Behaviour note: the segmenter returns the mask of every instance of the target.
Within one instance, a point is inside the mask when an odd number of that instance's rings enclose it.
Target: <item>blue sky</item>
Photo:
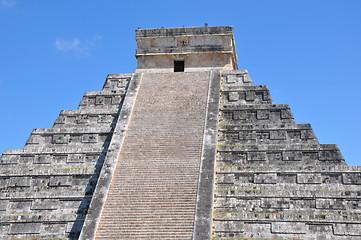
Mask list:
[[[361,97],[361,0],[281,0],[191,1],[187,0],[177,1],[63,0],[39,0],[35,1],[23,0],[0,0],[0,141],[0,154],[5,149],[22,149],[33,128],[50,128],[62,109],[76,109],[85,91],[95,91],[100,90],[108,73],[132,73],[136,70],[135,47],[135,30],[139,27],[146,28],[202,26],[207,23],[211,26],[234,26],[240,69],[248,69],[255,84],[268,85],[275,103],[289,104],[298,123],[311,123],[320,143],[337,143],[349,165],[361,165],[361,131],[359,124],[361,117],[360,109]]]

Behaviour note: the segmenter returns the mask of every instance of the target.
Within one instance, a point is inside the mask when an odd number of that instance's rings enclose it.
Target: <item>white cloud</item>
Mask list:
[[[96,35],[95,36],[91,38],[84,41],[79,40],[78,38],[70,39],[57,38],[55,41],[55,46],[58,51],[65,52],[71,52],[77,55],[88,55],[92,47],[94,47],[95,43],[102,38],[100,37],[102,36]]]
[[[3,7],[12,7],[16,5],[16,2],[13,0],[0,0],[0,6]]]
[[[76,51],[80,49],[81,48],[80,44],[80,40],[76,38],[77,39],[68,40],[62,39],[58,39],[55,41],[55,45],[57,49],[57,50],[62,51],[67,51],[74,50]]]

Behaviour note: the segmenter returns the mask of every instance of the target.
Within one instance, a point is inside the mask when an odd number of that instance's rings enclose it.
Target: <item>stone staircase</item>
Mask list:
[[[204,130],[207,100],[210,78],[210,72],[199,72],[195,73],[151,73],[143,74],[135,103],[121,151],[96,233],[96,239],[191,239],[193,234],[196,203]]]

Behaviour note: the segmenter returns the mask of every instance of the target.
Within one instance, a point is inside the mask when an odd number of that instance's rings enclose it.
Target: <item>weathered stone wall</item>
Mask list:
[[[186,56],[177,55],[179,56],[169,55],[140,56],[138,58],[138,62],[143,62],[142,66],[138,66],[137,72],[152,72],[156,73],[163,72],[165,73],[174,72],[174,60],[181,60],[185,62],[185,72],[205,71],[209,71],[217,69],[217,68],[222,69],[231,69],[232,61],[229,54],[216,54],[210,53],[208,54],[190,54]]]
[[[243,70],[223,72],[221,78],[220,104],[215,187],[214,191],[213,234],[213,239],[361,239],[361,212],[359,207],[361,202],[360,185],[361,167],[348,167],[336,145],[329,145],[319,144],[309,124],[296,124],[288,105],[273,104],[267,86],[254,86],[247,72]]]
[[[0,239],[77,239],[82,227],[100,170],[107,152],[108,145],[112,135],[114,123],[117,118],[131,75],[127,74],[109,75],[101,92],[86,92],[77,110],[62,111],[51,129],[35,129],[32,133],[23,149],[5,151],[0,158]]]
[[[230,70],[237,69],[237,57],[235,47],[232,27],[195,27],[193,28],[150,29],[140,29],[136,31],[136,36],[138,48],[136,52],[138,63],[137,72],[173,72],[174,60],[180,60],[185,62],[185,72],[213,70],[217,69]]]

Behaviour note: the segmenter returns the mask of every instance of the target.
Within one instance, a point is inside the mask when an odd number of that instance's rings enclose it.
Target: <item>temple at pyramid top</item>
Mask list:
[[[136,56],[138,63],[137,72],[189,72],[211,70],[217,69],[224,70],[234,70],[238,69],[238,63],[233,31],[233,27],[225,26],[219,27],[194,27],[172,28],[150,29],[140,29],[136,30],[136,37],[137,45]]]

